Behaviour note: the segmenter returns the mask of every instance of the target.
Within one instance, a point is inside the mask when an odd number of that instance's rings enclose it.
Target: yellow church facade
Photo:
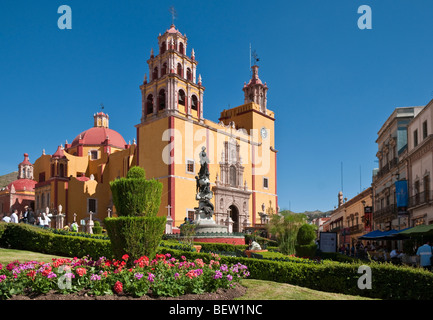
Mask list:
[[[204,102],[204,88],[201,77],[197,75],[197,63],[193,48],[190,56],[186,56],[187,38],[173,26],[158,38],[159,55],[154,55],[153,49],[150,58],[147,62],[149,66],[149,77],[145,76],[140,88],[142,95],[142,114],[141,121],[137,126],[137,164],[146,170],[147,177],[160,180],[164,186],[160,214],[170,214],[177,226],[183,222],[186,217],[194,219],[194,209],[198,204],[196,198],[196,176],[200,167],[199,153],[204,146],[210,161],[209,168],[213,194],[213,200],[216,222],[223,224],[230,218],[233,222],[233,231],[242,231],[247,227],[266,223],[270,215],[278,211],[276,162],[277,152],[275,148],[274,125],[275,120],[274,113],[267,108],[267,86],[258,78],[258,66],[252,66],[253,75],[248,84],[244,84],[244,105],[222,111],[218,123],[203,118]]]
[[[278,209],[277,184],[277,155],[274,132],[275,115],[267,106],[267,85],[260,80],[257,66],[252,66],[252,77],[243,87],[245,104],[221,112],[217,123],[203,117],[205,88],[198,73],[194,50],[187,56],[187,38],[172,25],[166,32],[158,37],[159,54],[152,52],[148,61],[149,77],[145,75],[143,83],[139,86],[142,96],[142,116],[136,127],[137,132],[136,143],[126,143],[119,133],[109,128],[109,116],[101,112],[94,115],[94,126],[78,135],[72,142],[59,147],[53,155],[44,154],[34,162],[34,176],[37,183],[35,189],[35,209],[41,211],[48,207],[54,212],[59,210],[59,204],[68,221],[88,219],[90,210],[94,213],[93,219],[102,220],[111,212],[115,214],[109,184],[114,179],[125,176],[131,166],[137,165],[145,169],[147,179],[156,179],[164,183],[159,216],[171,216],[174,227],[179,226],[187,218],[194,219],[194,208],[198,206],[196,198],[196,176],[200,168],[199,153],[204,147],[210,161],[209,170],[213,194],[214,218],[218,223],[224,224],[231,219],[234,231],[244,231],[246,227],[264,224]]]

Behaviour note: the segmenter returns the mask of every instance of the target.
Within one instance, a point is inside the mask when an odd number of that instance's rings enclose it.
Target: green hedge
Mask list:
[[[139,259],[143,255],[147,256],[151,259],[153,259],[157,248],[162,238],[162,237],[166,223],[166,217],[142,216],[129,217],[122,216],[115,218],[106,218],[104,222],[111,240],[111,246],[115,257],[119,259],[125,254],[129,255],[131,260]]]
[[[95,259],[104,256],[108,258],[112,257],[110,241],[76,236],[70,236],[52,233],[50,230],[43,229],[39,227],[20,223],[20,224],[7,223],[9,224],[0,224],[0,247],[31,251],[68,257],[82,257],[88,255]]]
[[[321,291],[392,300],[428,300],[433,299],[433,273],[417,268],[397,266],[391,264],[375,263],[370,264],[372,275],[372,289],[359,289],[358,281],[362,274],[357,272],[362,263],[349,263],[323,262],[318,264],[271,261],[263,259],[257,259],[225,256],[221,256],[220,264],[235,264],[239,262],[247,266],[250,273],[250,278],[291,284]],[[203,259],[206,263],[215,258],[209,253],[186,252],[160,247],[159,252],[164,253],[169,253],[174,257],[179,258],[183,255],[188,259]]]
[[[386,263],[368,263],[372,276],[372,289],[366,289],[362,290],[358,288],[358,280],[363,275],[358,273],[358,268],[364,263],[343,263],[323,261],[319,263],[312,263],[273,261],[268,260],[226,256],[221,256],[220,264],[235,264],[239,262],[246,265],[251,275],[250,278],[291,284],[322,291],[364,296],[374,298],[400,300],[428,300],[433,299],[433,273],[417,268],[393,265]],[[22,224],[0,223],[0,246],[71,257],[75,256],[80,257],[88,255],[95,259],[104,256],[108,258],[112,257],[111,252],[110,241],[106,240],[67,236],[55,234],[41,228]],[[202,259],[207,263],[212,259],[216,259],[209,253],[181,251],[167,247],[159,246],[156,252],[168,253],[177,258],[184,256],[188,259]]]

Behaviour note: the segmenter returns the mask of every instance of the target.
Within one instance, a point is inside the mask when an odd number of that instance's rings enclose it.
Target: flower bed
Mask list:
[[[90,295],[105,295],[120,294],[140,297],[145,295],[173,297],[191,293],[197,294],[235,287],[242,278],[248,277],[249,273],[246,266],[239,263],[229,266],[225,264],[220,264],[220,258],[217,254],[206,265],[201,258],[190,262],[183,256],[179,259],[173,258],[168,254],[157,254],[155,259],[151,260],[144,256],[132,262],[128,260],[129,256],[125,255],[122,260],[109,260],[104,257],[94,260],[88,257],[68,259],[55,259],[50,263],[31,261],[23,263],[16,261],[12,262],[5,266],[0,265],[0,299],[7,299],[14,295],[35,295],[48,293],[53,291],[60,294],[69,294],[85,290]]]

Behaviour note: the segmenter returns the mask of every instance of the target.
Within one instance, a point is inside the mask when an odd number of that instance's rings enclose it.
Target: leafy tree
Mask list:
[[[288,255],[295,254],[295,248],[297,236],[298,231],[302,224],[304,224],[306,220],[306,216],[302,214],[293,213],[289,211],[281,211],[279,215],[273,215],[268,225],[268,232],[276,237],[281,252]]]

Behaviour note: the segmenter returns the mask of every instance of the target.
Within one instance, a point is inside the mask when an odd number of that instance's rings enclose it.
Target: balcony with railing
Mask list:
[[[355,234],[360,233],[364,231],[364,225],[362,224],[359,224],[352,226],[349,228],[350,232],[350,234]]]
[[[397,217],[397,208],[396,204],[391,204],[381,209],[375,210],[373,215],[373,219],[376,221],[380,219],[386,220],[388,219],[392,219]]]
[[[412,208],[423,205],[428,204],[433,200],[433,191],[428,190],[430,191],[425,191],[418,193],[413,196],[412,195],[409,199],[409,208]]]
[[[385,165],[381,168],[373,178],[374,182],[375,181],[381,178],[390,172],[394,167],[398,166],[398,164],[399,162],[397,157],[396,157],[391,160]]]

